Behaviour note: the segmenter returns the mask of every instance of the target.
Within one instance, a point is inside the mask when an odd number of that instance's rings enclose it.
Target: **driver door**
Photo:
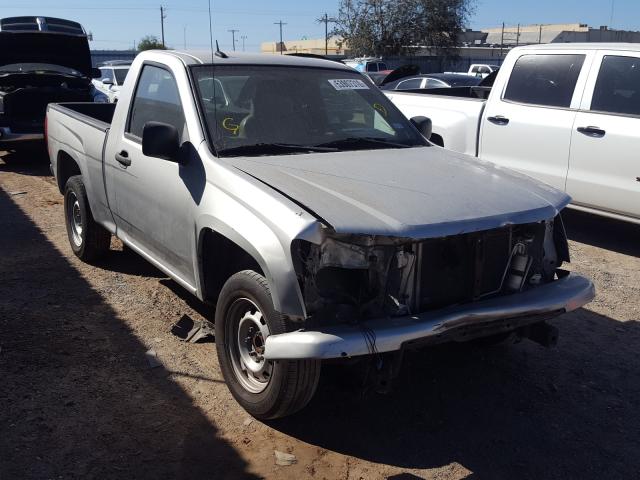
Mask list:
[[[114,164],[115,213],[119,236],[125,238],[188,285],[195,285],[195,276],[192,253],[195,244],[193,222],[193,199],[181,175],[190,165],[182,166],[175,162],[144,155],[142,151],[142,138],[144,126],[149,121],[163,122],[175,126],[181,134],[181,143],[188,139],[185,117],[175,78],[169,70],[156,65],[147,64],[143,66],[134,95],[124,135],[119,139],[115,151],[117,160]]]

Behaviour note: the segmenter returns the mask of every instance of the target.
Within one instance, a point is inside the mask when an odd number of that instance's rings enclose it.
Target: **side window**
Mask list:
[[[366,67],[367,72],[378,72],[378,64],[374,62],[375,63],[368,63]]]
[[[144,126],[148,121],[156,121],[165,123],[175,126],[182,135],[185,127],[185,117],[180,101],[176,82],[170,71],[151,65],[145,65],[140,75],[131,110],[127,132],[141,139]]]
[[[482,74],[486,74],[490,73],[490,71],[488,67],[484,66],[478,68],[478,73]]]
[[[591,107],[592,111],[608,112],[621,114],[640,115],[640,58],[619,56],[604,56],[595,87]]]
[[[385,63],[378,63],[378,67],[379,71],[384,71],[388,69]]]
[[[564,54],[559,55],[547,54],[534,55],[523,55],[515,62],[503,99],[520,103],[545,106],[569,108],[581,69],[585,59],[585,55]]]
[[[471,70],[471,73],[478,73],[479,69],[479,67],[477,66],[473,66]]]
[[[400,90],[417,89],[421,88],[422,83],[422,79],[420,78],[413,78],[415,79],[411,79],[400,82],[399,83],[396,88],[396,89]]]
[[[449,86],[445,83],[439,80],[431,78],[427,78],[426,83],[426,87],[424,88],[445,88]]]

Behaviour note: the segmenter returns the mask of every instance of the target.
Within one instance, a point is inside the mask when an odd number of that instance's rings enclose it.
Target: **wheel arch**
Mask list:
[[[82,175],[80,164],[74,157],[64,150],[59,150],[56,156],[56,177],[57,183],[60,193],[64,192],[65,185],[69,178],[76,175]]]
[[[243,270],[253,270],[265,277],[270,289],[274,306],[277,311],[292,317],[304,318],[306,314],[304,307],[300,300],[299,287],[290,257],[279,242],[275,245],[266,245],[255,239],[246,238],[229,226],[217,223],[214,225],[210,223],[200,228],[198,232],[197,258],[198,284],[199,295],[202,299],[215,302],[225,282],[234,274]]]

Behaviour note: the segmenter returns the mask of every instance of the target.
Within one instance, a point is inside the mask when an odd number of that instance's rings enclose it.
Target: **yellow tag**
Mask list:
[[[378,111],[385,117],[387,117],[388,114],[386,108],[382,105],[378,103],[375,103],[373,106],[374,109]]]
[[[225,117],[222,123],[223,128],[231,132],[232,132],[233,135],[237,135],[240,127],[240,125],[233,123],[233,117]]]

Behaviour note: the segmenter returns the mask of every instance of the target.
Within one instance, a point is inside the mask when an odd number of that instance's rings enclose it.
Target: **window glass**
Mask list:
[[[426,142],[409,122],[382,92],[357,72],[343,69],[325,69],[301,67],[253,66],[216,66],[214,71],[210,65],[193,67],[199,98],[214,147],[224,157],[230,149],[263,144],[279,144],[313,146],[356,139],[375,139],[380,146],[386,143],[405,146],[424,146]],[[363,149],[361,144],[348,142],[339,149]]]
[[[426,87],[424,88],[445,88],[449,86],[445,83],[439,80],[431,78],[426,79]]]
[[[397,89],[417,89],[421,88],[422,83],[422,79],[420,78],[414,78],[416,79],[411,79],[400,82],[397,86]]]
[[[123,85],[126,77],[129,70],[128,68],[124,69],[125,68],[116,68],[118,69],[114,69],[114,80],[116,81],[117,85]]]
[[[379,63],[378,65],[379,71],[384,71],[388,69],[385,63]]]
[[[478,66],[474,66],[473,68],[472,66],[471,73],[477,73],[479,69],[479,67]]]
[[[625,114],[640,115],[640,58],[617,56],[604,56],[595,87],[591,106],[591,110],[598,111]]]
[[[581,69],[586,55],[561,54],[563,55],[541,54],[521,56],[515,64],[503,99],[528,104],[569,108]]]
[[[368,63],[367,66],[367,71],[370,72],[377,72],[378,70],[378,64],[376,63]]]
[[[177,85],[171,73],[161,68],[150,65],[145,65],[141,73],[133,102],[130,118],[128,132],[141,138],[144,126],[149,121],[163,122],[175,126],[182,134],[185,124],[185,120],[179,97]]]

